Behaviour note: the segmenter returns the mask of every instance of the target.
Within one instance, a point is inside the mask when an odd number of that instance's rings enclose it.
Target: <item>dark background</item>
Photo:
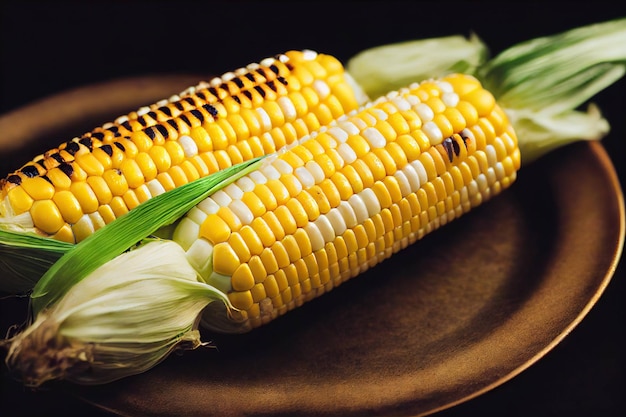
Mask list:
[[[286,50],[308,48],[335,55],[344,62],[360,50],[382,44],[410,39],[476,32],[496,52],[519,41],[551,34],[582,25],[626,16],[626,6],[619,2],[500,2],[496,3],[480,2],[252,2],[235,1],[177,2],[48,2],[4,1],[0,7],[0,115],[44,97],[72,88],[127,76],[165,73],[220,73]],[[512,380],[477,398],[438,414],[443,417],[475,415],[540,416],[626,416],[626,321],[624,304],[626,267],[622,261],[606,292],[582,323],[560,344],[536,364]],[[0,415],[14,416],[67,415],[100,415],[88,406],[56,392],[29,393],[2,379],[0,383]],[[626,82],[622,80],[596,98],[612,127],[612,132],[603,140],[624,185],[626,160]],[[20,411],[11,407],[20,404]]]

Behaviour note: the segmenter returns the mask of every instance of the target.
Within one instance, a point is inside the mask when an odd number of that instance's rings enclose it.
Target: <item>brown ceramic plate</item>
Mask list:
[[[583,318],[599,298],[611,278],[622,249],[624,234],[624,203],[614,170],[601,144],[580,144],[564,148],[521,170],[518,182],[505,193],[325,296],[256,331],[242,336],[204,335],[218,346],[172,356],[149,372],[101,387],[67,387],[72,393],[97,406],[125,416],[206,416],[273,415],[410,416],[430,414],[482,394],[521,373],[561,341]],[[66,132],[85,122],[100,121],[171,92],[188,84],[190,77],[170,78],[162,85],[159,76],[100,85],[75,91],[75,95],[52,98],[56,106],[43,106],[48,110],[91,108],[93,88],[101,88],[114,98],[107,107],[94,110],[87,120],[68,118],[55,127]],[[140,92],[150,87],[155,97],[128,95],[129,86]]]

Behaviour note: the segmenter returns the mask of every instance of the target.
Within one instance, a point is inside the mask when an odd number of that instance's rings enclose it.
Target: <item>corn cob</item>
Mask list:
[[[340,119],[334,126],[322,129],[300,143],[267,159],[261,167],[207,198],[180,221],[172,237],[186,252],[188,260],[205,282],[225,293],[234,307],[238,332],[257,327],[328,291],[373,266],[506,188],[515,180],[520,158],[516,136],[502,109],[473,76],[451,75],[444,78],[417,84],[378,100],[360,112]],[[204,322],[209,326],[216,322],[210,306]],[[214,302],[215,309],[224,306]]]
[[[289,52],[225,74],[208,82],[203,82],[165,100],[139,109],[67,142],[36,157],[0,182],[0,223],[15,223],[55,239],[72,243],[79,242],[96,230],[150,198],[178,186],[238,163],[273,152],[346,113],[357,108],[366,98],[345,72],[340,62],[331,56],[307,50]]]

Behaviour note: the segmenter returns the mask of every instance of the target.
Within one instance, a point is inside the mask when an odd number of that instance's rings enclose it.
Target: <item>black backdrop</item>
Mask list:
[[[455,2],[249,2],[237,1],[173,2],[147,1],[37,2],[5,0],[0,7],[0,114],[36,100],[70,88],[131,75],[166,73],[220,73],[288,49],[308,48],[332,54],[344,61],[362,49],[386,43],[410,39],[475,32],[488,43],[494,53],[518,41],[558,32],[580,25],[626,16],[626,6],[617,2]],[[626,321],[624,305],[626,270],[623,260],[607,291],[579,327],[543,359],[514,379],[478,398],[437,414],[446,417],[473,415],[541,416],[626,416]],[[52,393],[29,394],[3,380],[0,384],[0,415],[49,415],[61,410],[66,415],[96,414],[88,406]],[[596,98],[614,129],[604,141],[622,180],[625,184],[626,146],[626,81],[622,81]],[[20,404],[21,411],[11,409],[11,404]]]

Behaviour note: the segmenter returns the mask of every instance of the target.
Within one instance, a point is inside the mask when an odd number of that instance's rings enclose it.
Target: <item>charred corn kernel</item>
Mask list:
[[[246,212],[247,225],[232,229],[224,222],[225,239],[214,245],[229,245],[228,255],[218,260],[219,252],[213,251],[210,256],[221,272],[232,271],[229,298],[238,302],[237,308],[248,305],[245,316],[256,318],[243,320],[241,329],[246,330],[271,321],[290,309],[314,298],[373,266],[496,194],[513,182],[520,163],[515,136],[505,116],[473,78],[453,75],[438,81],[423,83],[376,101],[369,107],[344,117],[332,127],[312,135],[263,163],[261,167],[243,177],[240,192],[228,194],[216,193],[205,201],[236,213]],[[206,237],[206,229],[215,230],[207,225],[208,216],[185,242]],[[237,201],[248,207],[247,211],[238,206]]]
[[[30,211],[32,206],[25,194],[32,200],[49,199],[54,202],[53,193],[63,190],[70,190],[72,183],[85,181],[89,178],[102,177],[108,186],[108,193],[99,185],[96,192],[103,205],[110,196],[123,196],[133,208],[148,195],[141,186],[153,180],[159,181],[160,187],[153,185],[149,189],[168,190],[237,163],[275,151],[332,122],[337,118],[357,108],[365,98],[344,73],[341,64],[335,58],[309,51],[291,51],[225,74],[221,77],[188,89],[184,92],[120,117],[39,156],[6,178],[1,184],[0,198],[8,208],[0,213],[3,218]],[[24,188],[25,192],[10,192],[15,188]],[[38,219],[33,219],[35,230],[39,228]],[[105,216],[105,222],[113,221],[110,216]],[[68,201],[64,196],[56,201]],[[97,211],[90,211],[85,211],[86,216]],[[118,206],[113,212],[123,211]],[[292,197],[294,189],[288,188]]]

